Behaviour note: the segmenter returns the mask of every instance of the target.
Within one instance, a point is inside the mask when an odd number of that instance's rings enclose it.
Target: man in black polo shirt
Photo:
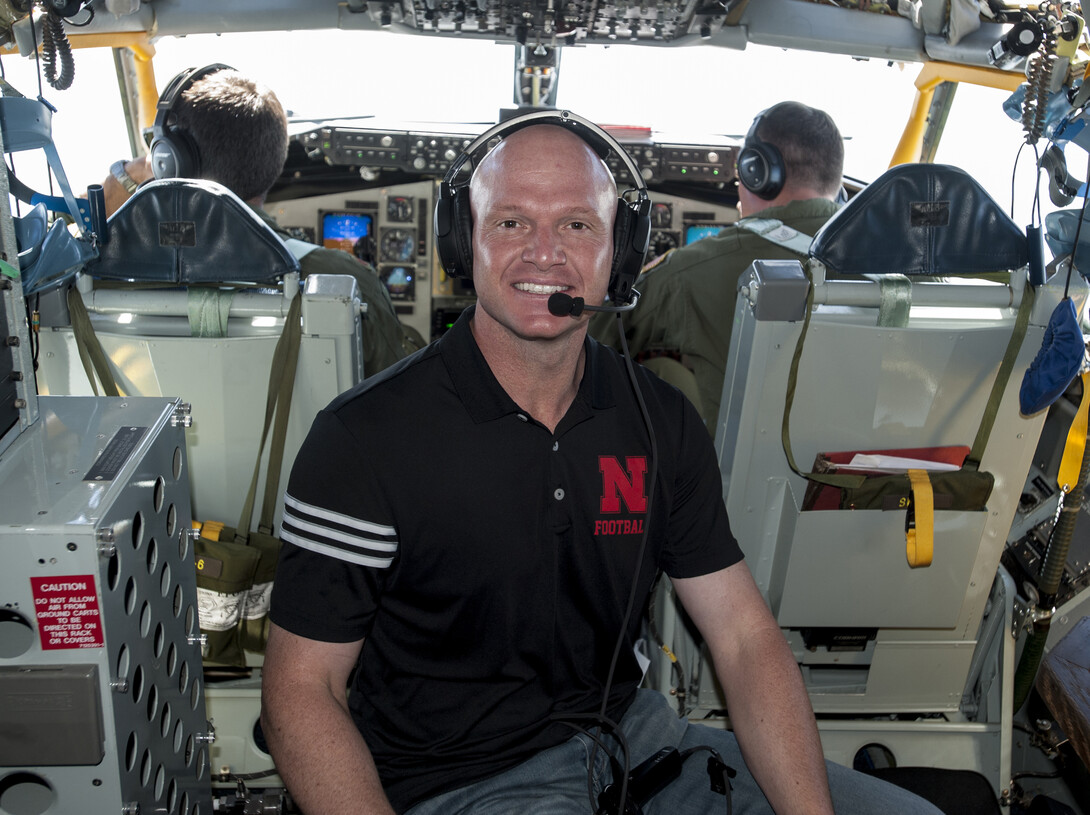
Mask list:
[[[622,757],[622,733],[633,766],[665,747],[713,746],[740,775],[734,782],[735,811],[833,813],[816,726],[795,661],[742,560],[725,515],[714,452],[699,416],[682,395],[641,369],[636,375],[657,444],[653,445],[620,356],[586,337],[586,318],[553,316],[546,303],[556,291],[601,304],[610,275],[617,190],[606,166],[581,137],[557,125],[538,125],[512,132],[476,169],[471,183],[473,272],[478,301],[442,339],[338,398],[319,415],[297,458],[288,487],[263,686],[263,726],[279,771],[302,810],[313,815],[407,812],[424,815],[464,812],[587,813],[597,807],[588,797],[587,760],[594,754],[596,792],[612,780],[608,755]],[[637,689],[642,674],[633,651],[640,629],[638,614],[625,615],[631,593],[638,613],[660,568],[668,577],[711,648],[746,762],[732,734],[686,724],[657,692]],[[710,789],[706,754],[699,754],[644,812],[696,813],[725,811],[724,797]],[[890,813],[936,813],[912,796],[841,768],[832,772],[841,813],[875,811],[872,793]],[[587,731],[601,721],[618,724],[605,727],[596,750]]]

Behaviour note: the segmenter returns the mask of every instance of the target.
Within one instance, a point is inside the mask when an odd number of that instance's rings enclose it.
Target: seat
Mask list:
[[[742,277],[715,440],[731,524],[758,585],[792,647],[819,720],[826,757],[851,767],[858,752],[876,744],[894,754],[895,763],[981,771],[997,792],[1009,776],[1009,688],[1013,643],[1008,620],[1015,591],[998,566],[1045,416],[1019,414],[1018,387],[1039,346],[1050,314],[1063,295],[1064,280],[1054,278],[1034,292],[1027,284],[1027,243],[1020,229],[970,176],[944,165],[905,165],[890,169],[837,213],[814,238],[808,261],[757,261]],[[908,489],[877,495],[869,505],[804,476],[815,469],[843,471],[843,455],[877,451],[951,462],[960,475],[970,458],[991,488],[975,504],[935,488],[933,513]],[[661,627],[694,683],[688,695],[697,712],[721,710],[726,704],[706,662],[681,625],[667,620]],[[933,557],[928,565],[911,556],[922,516],[933,530]],[[1081,310],[1087,298],[1086,282],[1076,274],[1070,292]],[[669,691],[672,669],[661,667],[652,682]],[[997,377],[1009,347],[1013,364],[1007,379]],[[1023,302],[1024,339],[1012,342]]]
[[[288,246],[245,204],[223,186],[205,181],[163,179],[143,186],[110,218],[108,239],[77,281],[77,287],[120,392],[125,395],[175,395],[192,405],[192,425],[186,436],[195,518],[237,522],[257,457],[273,353],[292,299],[301,296],[302,333],[281,476],[282,489],[293,458],[317,410],[362,378],[359,292],[355,280],[347,276],[312,275],[300,290],[297,260]],[[42,394],[91,394],[93,387],[81,362],[65,298],[57,296],[43,306],[39,382]],[[274,516],[278,526],[281,513],[282,493]],[[265,480],[263,461],[259,497]]]

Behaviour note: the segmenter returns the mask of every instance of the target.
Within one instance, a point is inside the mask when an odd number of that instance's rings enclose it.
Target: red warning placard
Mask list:
[[[32,592],[42,648],[46,650],[102,647],[104,643],[100,612],[94,578],[90,575],[38,577],[30,578]]]

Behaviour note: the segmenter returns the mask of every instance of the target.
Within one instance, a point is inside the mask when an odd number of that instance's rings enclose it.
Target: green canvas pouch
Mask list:
[[[231,541],[210,539],[202,535],[197,541],[195,548],[199,623],[205,641],[201,649],[204,663],[240,667],[246,665],[240,635],[240,623],[247,596],[253,585],[261,557],[257,549]]]

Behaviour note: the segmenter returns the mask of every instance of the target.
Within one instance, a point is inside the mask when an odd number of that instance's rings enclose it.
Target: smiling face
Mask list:
[[[478,298],[475,322],[477,333],[498,331],[523,340],[550,340],[586,330],[586,318],[557,317],[548,312],[548,297],[559,291],[597,305],[605,299],[613,251],[612,231],[617,204],[616,186],[606,166],[583,140],[557,125],[537,125],[520,130],[503,140],[482,162],[472,178],[470,196],[473,219],[474,283]]]

